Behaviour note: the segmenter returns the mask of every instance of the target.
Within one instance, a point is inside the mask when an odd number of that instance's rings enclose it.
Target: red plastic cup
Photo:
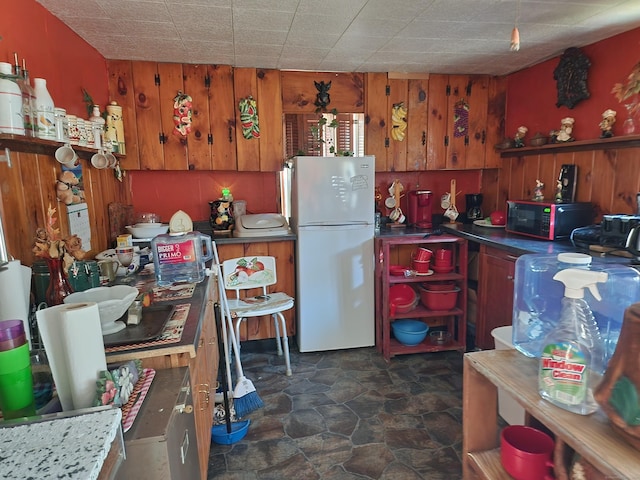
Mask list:
[[[421,247],[416,250],[414,257],[415,260],[423,262],[430,261],[432,257],[433,253],[432,251],[426,248]]]
[[[512,425],[503,429],[501,433],[501,447],[500,452],[502,465],[509,474],[516,480],[553,480],[550,471],[553,467],[552,457],[554,448],[554,441],[549,435],[532,427],[521,425]]]
[[[435,251],[435,265],[441,267],[447,267],[451,266],[452,260],[452,250],[442,248]]]

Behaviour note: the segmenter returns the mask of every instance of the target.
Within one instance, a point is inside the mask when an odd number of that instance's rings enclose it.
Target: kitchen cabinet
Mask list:
[[[426,146],[428,114],[427,110],[428,98],[428,75],[421,78],[398,77],[380,73],[368,73],[366,77],[365,120],[365,150],[367,155],[376,155],[376,171],[393,171],[398,172],[426,170],[428,168]],[[401,142],[392,138],[391,131],[393,127],[392,117],[393,106],[402,103],[407,108],[407,126],[405,138]]]
[[[213,412],[219,360],[214,307],[218,297],[217,280],[212,277],[197,285],[191,301],[191,306],[184,328],[181,342],[158,347],[118,352],[106,354],[108,363],[121,363],[138,358],[142,360],[143,367],[158,370],[189,367],[190,388],[193,396],[196,448],[198,452],[200,477],[203,480],[207,479],[207,472],[211,442],[210,432],[213,421]]]
[[[429,98],[428,102],[429,122],[427,136],[427,162],[430,169],[464,169],[485,168],[485,151],[487,139],[487,122],[489,91],[489,77],[482,75],[429,75]],[[463,121],[466,114],[468,121]]]
[[[503,468],[500,459],[499,429],[497,415],[497,389],[501,389],[514,398],[527,412],[527,424],[538,427],[539,423],[555,436],[556,442],[562,441],[602,474],[601,478],[636,479],[640,470],[640,457],[637,450],[623,440],[611,427],[606,417],[597,413],[587,416],[574,414],[541,399],[537,387],[539,360],[527,357],[512,349],[508,350],[496,350],[468,353],[464,355],[462,400],[463,412],[462,428],[463,432],[463,476],[464,480],[479,479],[511,479]]]
[[[462,238],[450,235],[432,236],[425,238],[424,234],[400,236],[380,236],[375,239],[376,268],[375,273],[376,331],[376,347],[387,361],[395,355],[450,350],[464,351],[466,347],[467,269],[467,241]],[[418,292],[419,284],[451,280],[460,289],[455,307],[447,311],[435,311],[427,309],[422,303],[407,313],[394,313],[389,302],[389,287],[398,284],[408,284]],[[439,248],[451,249],[454,268],[451,273],[434,273],[429,275],[411,276],[395,276],[390,273],[390,265],[400,265],[410,267],[412,253],[421,246],[434,251]],[[391,336],[391,322],[402,318],[420,319],[429,325],[431,330],[442,329],[451,333],[451,340],[443,345],[432,344],[428,335],[424,341],[415,346],[404,346]]]
[[[281,291],[295,298],[296,294],[295,267],[295,241],[279,241],[263,242],[257,241],[245,243],[217,243],[218,252],[221,260],[245,256],[274,256],[276,260],[276,269],[278,273],[277,283],[270,287],[270,291]],[[277,338],[273,321],[260,317],[249,318],[241,323],[240,330],[240,341]],[[295,325],[296,311],[295,307],[283,313],[285,317],[288,336],[292,336],[296,333]],[[243,290],[240,296],[252,296],[261,294],[261,290]],[[227,292],[228,295],[235,295],[235,292]]]
[[[494,343],[491,332],[494,328],[512,324],[515,263],[517,256],[510,254],[503,250],[484,245],[480,245],[479,262],[478,295],[475,346],[483,349],[494,349]]]

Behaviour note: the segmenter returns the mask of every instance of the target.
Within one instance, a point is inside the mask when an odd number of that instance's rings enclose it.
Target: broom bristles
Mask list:
[[[257,409],[264,407],[264,403],[256,391],[252,382],[245,377],[238,378],[238,381],[234,393],[234,404],[236,415],[241,418]]]

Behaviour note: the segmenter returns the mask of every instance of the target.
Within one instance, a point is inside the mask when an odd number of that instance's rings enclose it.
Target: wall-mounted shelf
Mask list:
[[[64,145],[64,143],[55,141],[10,134],[0,134],[0,150],[7,148],[12,151],[45,155],[53,157],[57,148]],[[73,145],[72,147],[79,157],[88,160],[96,153],[95,149]],[[125,157],[124,155],[114,154],[116,157],[121,159]]]
[[[595,150],[629,148],[640,147],[640,135],[627,135],[603,139],[598,139],[577,141],[562,143],[549,144],[541,146],[533,147],[512,148],[500,150],[500,158],[509,158],[534,155],[573,152]]]

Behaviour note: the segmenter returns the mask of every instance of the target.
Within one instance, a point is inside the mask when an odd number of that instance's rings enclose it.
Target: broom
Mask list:
[[[219,294],[221,303],[224,309],[223,315],[226,319],[229,336],[233,350],[237,373],[237,383],[234,392],[234,406],[237,417],[241,418],[251,412],[265,406],[262,400],[259,396],[252,382],[244,376],[243,370],[239,356],[239,346],[234,331],[231,314],[228,303],[224,286],[224,279],[216,245],[213,242],[213,248],[218,276]]]

